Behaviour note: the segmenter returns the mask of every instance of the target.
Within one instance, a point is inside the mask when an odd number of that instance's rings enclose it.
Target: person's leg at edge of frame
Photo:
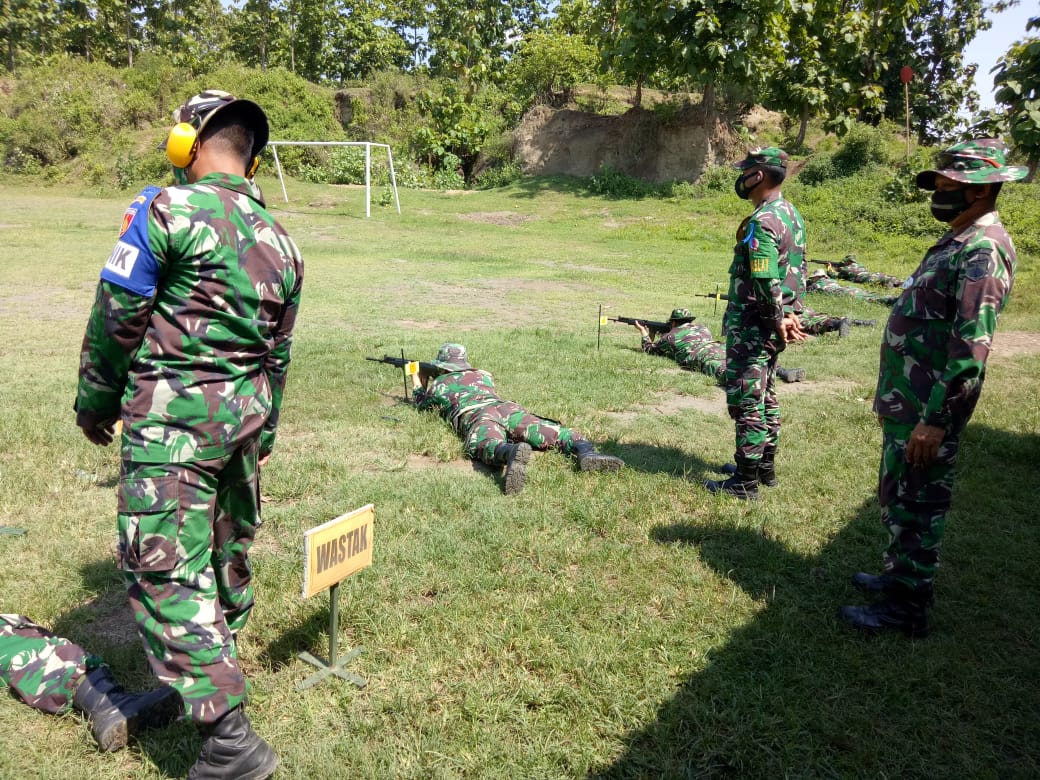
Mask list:
[[[221,610],[214,561],[212,524],[215,517],[219,475],[236,453],[224,460],[168,465],[129,465],[121,482],[119,520],[121,553],[129,582],[128,593],[151,666],[159,679],[179,690],[189,719],[198,724],[204,741],[199,756],[187,776],[192,780],[234,776],[256,780],[271,776],[279,761],[271,748],[253,731],[244,710],[247,683],[238,665],[236,647]]]

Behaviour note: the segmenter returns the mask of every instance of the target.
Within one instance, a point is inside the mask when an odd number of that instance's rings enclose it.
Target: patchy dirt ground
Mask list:
[[[626,422],[635,421],[639,416],[652,412],[663,415],[668,416],[689,410],[693,410],[712,415],[726,415],[725,395],[720,391],[711,397],[706,397],[672,394],[659,395],[646,404],[641,404],[631,409],[620,412],[607,412],[608,417]]]
[[[493,474],[497,471],[480,462],[464,458],[455,459],[450,461],[440,461],[430,456],[419,454],[412,454],[407,457],[405,463],[407,469],[416,470],[443,469],[467,473],[484,474]]]
[[[1040,333],[1034,332],[1023,332],[1017,331],[1003,332],[998,329],[993,341],[992,358],[1007,358],[1028,355],[1040,354]]]
[[[534,216],[505,211],[498,211],[496,212],[477,212],[458,214],[459,218],[466,221],[510,227],[514,227],[538,218]]]

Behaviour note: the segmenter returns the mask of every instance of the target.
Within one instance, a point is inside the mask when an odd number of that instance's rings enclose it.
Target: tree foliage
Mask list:
[[[994,99],[1006,107],[1006,122],[1008,131],[1014,144],[1025,153],[1030,167],[1031,175],[1035,174],[1040,157],[1040,37],[1032,36],[1013,45],[999,61],[995,69],[994,83],[997,87]],[[1027,24],[1027,31],[1040,30],[1040,16],[1031,18]]]

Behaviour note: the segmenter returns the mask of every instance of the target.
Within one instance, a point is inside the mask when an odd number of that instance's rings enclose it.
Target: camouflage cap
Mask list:
[[[1007,166],[1008,147],[998,138],[982,138],[962,142],[954,145],[937,155],[935,168],[919,172],[916,177],[917,186],[926,190],[935,190],[936,177],[940,175],[955,181],[971,184],[980,184],[1018,180],[1028,176],[1028,168],[1021,166]]]
[[[757,147],[749,150],[745,159],[733,166],[735,169],[744,170],[752,167],[756,165],[761,165],[786,169],[787,165],[788,155],[781,149],[777,147]]]
[[[433,365],[448,371],[459,371],[468,370],[472,368],[468,361],[468,354],[465,346],[457,343],[446,343],[441,346],[438,352],[436,359],[432,360]]]
[[[687,321],[691,321],[695,318],[690,310],[686,308],[674,308],[669,317],[669,321],[678,322]]]
[[[173,118],[176,123],[184,122],[193,126],[200,136],[204,128],[219,112],[230,111],[237,113],[243,124],[253,132],[252,157],[258,156],[269,141],[269,124],[265,113],[259,105],[249,100],[239,99],[228,93],[220,90],[207,90],[190,98],[173,112]]]
[[[810,279],[814,279],[824,277],[828,277],[827,271],[820,269],[815,271],[810,275]]]

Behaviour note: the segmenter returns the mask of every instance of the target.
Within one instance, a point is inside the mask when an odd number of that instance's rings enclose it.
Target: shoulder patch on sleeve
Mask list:
[[[117,285],[137,294],[149,297],[154,296],[160,270],[158,262],[151,250],[148,235],[148,210],[152,201],[161,190],[151,185],[141,192],[133,201],[124,214],[117,243],[101,272],[101,279]]]

